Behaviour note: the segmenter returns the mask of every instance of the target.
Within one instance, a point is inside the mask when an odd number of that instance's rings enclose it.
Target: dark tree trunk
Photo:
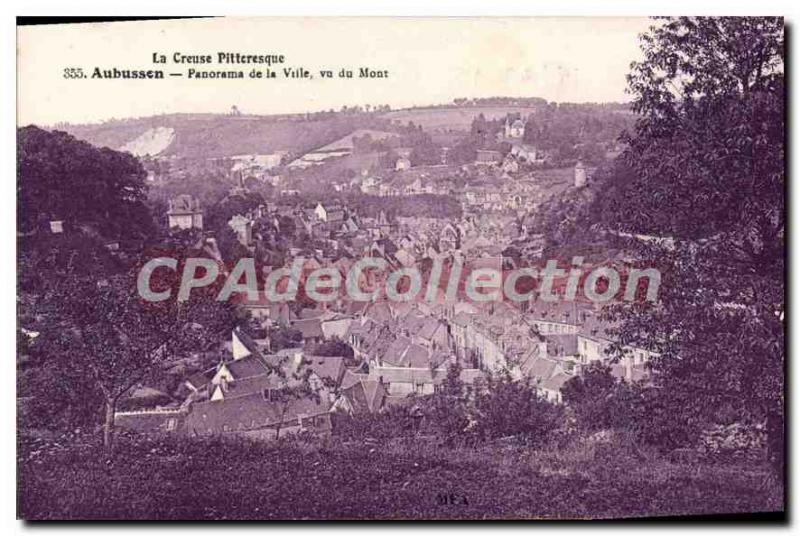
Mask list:
[[[105,416],[103,430],[103,444],[106,450],[110,451],[113,445],[114,425],[115,404],[116,400],[108,398],[105,405]]]

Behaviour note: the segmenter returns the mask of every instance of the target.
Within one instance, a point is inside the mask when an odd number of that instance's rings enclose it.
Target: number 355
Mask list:
[[[63,77],[67,79],[78,79],[85,78],[84,72],[83,72],[82,68],[65,68],[63,73]]]

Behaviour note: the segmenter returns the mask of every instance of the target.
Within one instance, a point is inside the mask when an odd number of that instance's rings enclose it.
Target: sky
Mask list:
[[[234,105],[247,114],[301,113],[359,105],[389,104],[393,108],[448,103],[458,97],[525,96],[560,102],[603,102],[628,100],[625,78],[631,62],[640,57],[637,36],[652,23],[645,18],[362,18],[230,18],[27,26],[18,28],[17,51],[17,125],[96,122],[114,118],[142,117],[166,113],[225,113]],[[215,56],[220,52],[285,56],[285,63],[272,69],[306,67],[314,79],[187,79],[188,69],[215,70],[242,69],[247,76],[254,65],[177,65],[172,62],[174,54]],[[73,79],[65,77],[65,69],[80,68],[89,76],[95,69],[163,69],[167,78],[160,80]],[[387,79],[358,79],[359,67],[390,71]],[[341,68],[355,71],[353,79],[337,78]],[[153,63],[153,53],[167,55],[167,65]],[[321,79],[319,70],[333,70],[334,79]],[[170,72],[183,72],[183,77],[169,77]]]

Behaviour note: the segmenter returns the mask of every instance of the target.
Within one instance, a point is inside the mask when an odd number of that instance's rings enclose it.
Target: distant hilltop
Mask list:
[[[198,113],[192,114],[169,114],[138,118],[110,120],[100,123],[78,125],[56,124],[52,129],[65,131],[94,145],[130,152],[137,156],[150,156],[200,158],[218,158],[246,154],[267,154],[280,152],[300,155],[335,142],[360,129],[373,130],[385,130],[393,124],[413,123],[431,132],[468,132],[473,119],[480,114],[489,119],[502,117],[510,113],[530,114],[554,106],[582,107],[629,113],[627,104],[621,103],[594,104],[549,103],[543,99],[494,97],[479,99],[456,98],[452,103],[392,110],[389,106],[344,107],[340,110],[293,114],[265,115],[247,115],[234,106],[225,114]]]

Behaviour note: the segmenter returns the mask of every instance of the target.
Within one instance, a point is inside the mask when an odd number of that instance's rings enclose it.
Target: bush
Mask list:
[[[405,407],[392,407],[381,413],[369,413],[352,416],[339,413],[333,415],[333,431],[334,436],[344,441],[382,441],[395,438],[412,436],[418,432],[421,420],[419,414]]]
[[[627,383],[612,376],[608,366],[596,363],[590,366],[583,374],[568,381],[562,390],[564,400],[575,418],[575,424],[582,431],[616,430],[631,433],[644,444],[656,446],[664,453],[677,448],[697,446],[698,437],[706,423],[694,414],[687,414],[685,401],[677,400],[677,394],[667,390]]]
[[[550,403],[540,397],[530,381],[513,381],[508,374],[503,374],[496,378],[490,377],[485,391],[478,394],[476,398],[474,415],[475,419],[474,432],[482,439],[493,439],[510,436],[516,437],[529,445],[538,446],[547,441],[552,432],[559,428],[564,421],[563,411],[561,407]]]

